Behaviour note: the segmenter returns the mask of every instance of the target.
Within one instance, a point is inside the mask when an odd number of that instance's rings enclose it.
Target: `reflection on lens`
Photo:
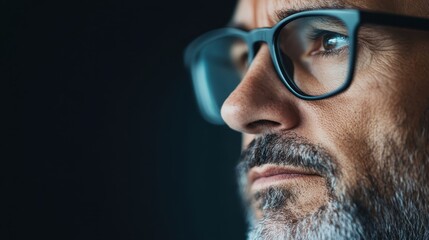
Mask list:
[[[199,52],[193,63],[192,72],[195,90],[200,107],[206,118],[213,123],[224,123],[220,115],[220,110],[224,101],[240,82],[242,77],[247,70],[247,66],[248,62],[247,57],[248,52],[246,43],[237,36],[229,36],[216,39],[205,45]]]
[[[319,96],[336,90],[342,86],[345,82],[350,68],[349,63],[350,59],[349,54],[350,41],[347,29],[342,21],[334,17],[322,16],[314,16],[295,19],[282,27],[277,44],[277,48],[280,54],[280,64],[286,76],[291,80],[293,87],[306,94],[312,96]]]

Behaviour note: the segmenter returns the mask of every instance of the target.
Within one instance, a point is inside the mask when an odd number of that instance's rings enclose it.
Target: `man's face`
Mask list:
[[[307,101],[296,98],[285,88],[275,72],[267,46],[262,45],[240,84],[228,98],[222,108],[222,117],[230,127],[243,133],[243,155],[238,167],[239,179],[244,202],[248,208],[249,239],[276,239],[291,238],[295,239],[380,238],[413,238],[425,236],[429,237],[429,205],[425,203],[429,197],[429,96],[429,67],[429,38],[427,33],[403,29],[383,27],[379,29],[380,33],[365,46],[359,49],[359,58],[354,79],[349,89],[343,93],[325,100]],[[429,17],[429,4],[425,1],[362,0],[358,1],[280,0],[240,0],[232,22],[248,29],[274,26],[278,20],[278,13],[283,11],[319,8],[355,8],[425,17]]]

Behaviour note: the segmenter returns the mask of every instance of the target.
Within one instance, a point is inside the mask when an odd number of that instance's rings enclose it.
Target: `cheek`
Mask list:
[[[370,65],[357,73],[350,89],[335,99],[336,104],[330,108],[323,110],[332,114],[325,114],[325,118],[321,120],[322,128],[326,129],[326,134],[334,146],[330,146],[336,151],[347,184],[353,185],[358,183],[364,175],[373,173],[375,169],[385,166],[388,161],[382,157],[388,143],[387,139],[391,139],[401,146],[407,135],[418,127],[424,113],[429,107],[429,98],[427,91],[429,84],[426,63],[429,57],[417,51],[418,47],[408,47],[387,53],[382,56],[373,56]],[[406,54],[410,54],[415,57],[411,60]]]
[[[358,184],[362,184],[365,175],[370,174],[378,167],[383,165],[383,160],[379,157],[383,147],[379,145],[383,143],[385,136],[396,133],[399,137],[403,132],[398,129],[398,125],[401,125],[405,120],[406,114],[404,110],[403,95],[398,89],[404,89],[399,85],[392,86],[393,82],[400,80],[401,74],[392,70],[387,70],[390,66],[382,66],[389,74],[382,74],[378,71],[382,68],[377,66],[378,69],[373,69],[357,74],[351,87],[344,93],[337,96],[331,100],[323,103],[322,105],[314,103],[313,110],[307,118],[314,135],[318,136],[318,140],[322,145],[331,150],[332,155],[336,157],[340,168],[342,181],[339,186],[339,191],[343,191],[352,187]]]
[[[418,126],[420,120],[422,115],[429,107],[429,80],[428,82],[429,70],[427,63],[429,60],[429,53],[428,36],[424,37],[412,32],[405,31],[402,35],[409,36],[409,40],[402,39],[397,43],[390,43],[391,48],[386,48],[379,51],[374,51],[369,59],[368,64],[359,71],[351,91],[354,95],[358,95],[360,90],[362,96],[371,101],[367,101],[369,108],[373,109],[375,124],[389,132],[396,139],[400,139],[408,131]]]
[[[373,159],[372,154],[373,154],[371,144],[372,133],[381,131],[376,124],[378,117],[376,111],[372,108],[370,99],[361,99],[360,101],[356,101],[352,104],[346,104],[342,106],[337,106],[337,114],[333,114],[329,120],[323,122],[329,132],[327,135],[330,139],[330,148],[335,150],[333,150],[339,164],[343,186],[338,186],[347,189],[358,184],[364,174],[371,170],[373,165],[376,164]],[[347,102],[353,101],[352,99],[348,99]]]

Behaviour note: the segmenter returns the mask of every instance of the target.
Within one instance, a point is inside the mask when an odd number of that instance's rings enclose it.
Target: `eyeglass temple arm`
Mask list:
[[[405,16],[393,14],[385,13],[379,13],[365,12],[361,11],[360,13],[361,19],[361,23],[371,23],[389,26],[392,26],[404,28],[410,28],[418,30],[424,30],[429,31],[429,19],[410,16]]]

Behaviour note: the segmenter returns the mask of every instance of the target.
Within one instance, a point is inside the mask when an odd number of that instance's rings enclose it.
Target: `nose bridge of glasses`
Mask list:
[[[272,35],[271,28],[258,28],[249,32],[248,39],[249,49],[250,53],[249,55],[250,59],[248,60],[253,60],[254,57],[262,44],[271,42],[272,38]]]

